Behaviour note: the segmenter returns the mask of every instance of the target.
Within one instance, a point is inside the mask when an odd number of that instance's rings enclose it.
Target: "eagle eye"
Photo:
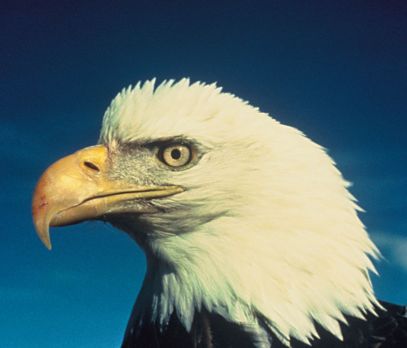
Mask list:
[[[174,168],[178,168],[187,165],[191,161],[192,157],[192,153],[191,148],[187,146],[182,144],[174,144],[164,147],[160,152],[160,159],[167,165]]]

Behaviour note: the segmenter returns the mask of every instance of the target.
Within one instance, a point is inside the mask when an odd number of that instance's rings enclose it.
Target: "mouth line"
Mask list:
[[[95,220],[104,215],[117,212],[129,212],[122,208],[118,211],[115,211],[114,207],[115,203],[109,209],[108,207],[112,202],[123,202],[133,200],[160,198],[167,197],[185,191],[185,189],[179,186],[167,186],[165,187],[152,187],[141,190],[128,190],[109,192],[99,194],[91,196],[76,204],[65,208],[57,212],[53,217],[51,221],[51,226],[62,226],[72,224],[70,223],[56,222],[65,214],[69,214],[78,209],[92,209],[92,206],[99,206],[100,211],[93,216],[92,220]],[[81,218],[77,221],[80,222]]]
[[[129,194],[145,193],[152,192],[162,191],[166,191],[161,188],[149,188],[151,189],[141,190],[129,190],[117,191],[108,193],[104,193],[89,197],[85,199],[81,202],[71,207],[72,208],[96,199],[109,197],[113,196],[117,196]]]

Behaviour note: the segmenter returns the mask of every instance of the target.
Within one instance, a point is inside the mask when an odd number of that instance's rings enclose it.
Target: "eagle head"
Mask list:
[[[130,320],[128,332],[147,319],[164,327],[174,312],[186,330],[190,330],[194,314],[204,309],[241,325],[256,335],[259,341],[267,342],[264,325],[288,346],[292,337],[307,343],[318,334],[315,328],[316,323],[341,338],[339,322],[346,322],[345,315],[361,317],[378,305],[373,292],[368,272],[375,270],[370,259],[379,255],[357,215],[358,207],[347,189],[348,185],[326,152],[297,129],[283,125],[267,114],[213,84],[191,83],[187,78],[176,82],[167,80],[156,88],[154,80],[122,90],[114,99],[105,114],[98,144],[81,150],[56,162],[41,177],[33,197],[33,218],[39,236],[50,249],[49,226],[60,226],[94,219],[106,221],[126,232],[140,245],[147,257],[147,274]]]

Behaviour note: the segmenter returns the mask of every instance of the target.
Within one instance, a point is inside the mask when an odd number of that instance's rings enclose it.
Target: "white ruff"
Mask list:
[[[296,129],[282,125],[269,116],[230,94],[224,93],[214,85],[191,84],[185,79],[175,84],[171,81],[163,83],[154,92],[154,80],[123,91],[114,100],[106,112],[100,141],[109,143],[177,136],[181,135],[199,142],[208,150],[197,165],[189,169],[172,173],[170,182],[187,188],[186,192],[158,201],[162,206],[175,208],[165,215],[154,214],[146,218],[154,227],[155,238],[151,238],[148,246],[149,264],[146,279],[136,304],[134,320],[139,320],[148,307],[153,309],[153,319],[165,325],[174,309],[184,326],[189,330],[195,312],[203,307],[262,335],[256,317],[257,313],[267,319],[270,328],[288,347],[291,336],[308,343],[316,335],[314,320],[341,339],[339,321],[344,321],[343,313],[362,318],[367,311],[374,312],[374,305],[378,305],[373,292],[368,272],[375,271],[369,257],[378,257],[378,251],[369,238],[357,214],[358,207],[347,189],[348,184],[343,178],[326,152]]]

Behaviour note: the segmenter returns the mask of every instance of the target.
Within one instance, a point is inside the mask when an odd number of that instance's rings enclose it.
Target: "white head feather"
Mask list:
[[[258,314],[265,318],[272,331],[288,346],[291,336],[307,343],[317,335],[314,325],[315,321],[341,339],[339,321],[344,321],[344,314],[361,317],[368,311],[374,312],[374,305],[378,305],[374,295],[368,273],[375,270],[369,258],[378,256],[378,251],[369,238],[357,214],[358,208],[353,197],[347,190],[348,185],[324,150],[296,129],[281,124],[268,115],[231,94],[221,92],[221,88],[200,83],[190,84],[188,78],[175,83],[169,80],[154,89],[154,80],[120,92],[105,113],[101,136],[101,142],[110,143],[180,136],[198,140],[208,151],[193,168],[173,173],[169,182],[187,187],[186,192],[161,200],[159,204],[176,208],[166,215],[152,214],[149,218],[158,237],[150,239],[147,276],[135,307],[135,320],[140,320],[147,307],[153,308],[152,320],[165,324],[174,310],[187,329],[191,326],[195,310],[205,308],[258,333],[260,341],[264,336],[257,321]]]

